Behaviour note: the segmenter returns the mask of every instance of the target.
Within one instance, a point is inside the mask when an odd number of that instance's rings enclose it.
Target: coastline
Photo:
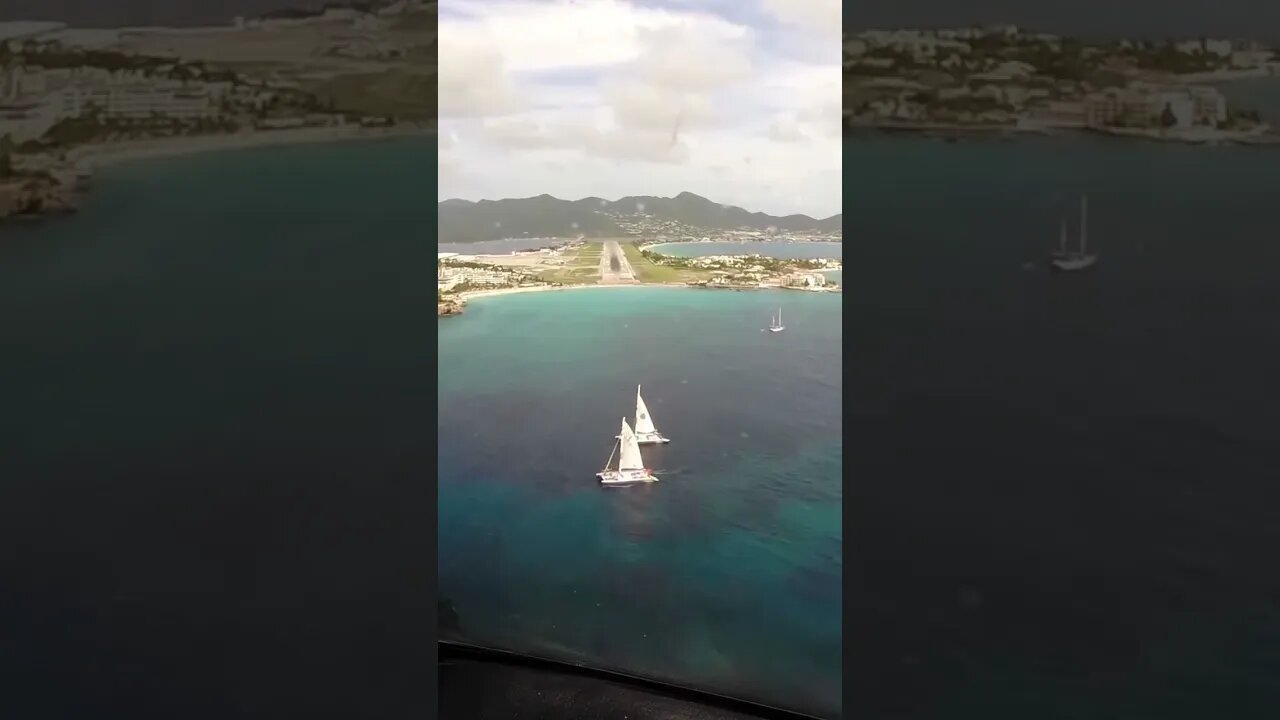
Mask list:
[[[846,127],[846,136],[854,137],[876,135],[914,135],[955,140],[985,136],[997,136],[1008,141],[1027,136],[1062,135],[1106,137],[1165,143],[1197,144],[1216,143],[1234,145],[1263,146],[1280,144],[1280,133],[1271,132],[1219,131],[1182,132],[1169,133],[1145,128],[1100,128],[1076,126],[1002,125],[969,125],[938,123],[856,123]]]
[[[450,298],[463,307],[471,300],[534,292],[543,292],[612,288],[674,288],[694,290],[730,290],[743,291],[780,290],[800,292],[815,292],[806,288],[779,286],[741,286],[713,287],[691,286],[686,283],[650,283],[637,282],[631,283],[587,284],[553,286],[543,285],[485,290],[466,291]],[[840,291],[825,290],[820,292],[839,294]]]
[[[123,162],[147,159],[183,156],[223,150],[253,149],[280,146],[389,139],[434,134],[434,128],[415,125],[403,125],[387,128],[371,128],[359,126],[289,129],[209,136],[165,138],[97,144],[73,148],[67,152],[67,158],[74,164],[95,170]]]
[[[627,288],[650,287],[687,287],[682,283],[637,283],[586,284],[566,285],[541,285],[525,287],[502,288],[487,290],[466,291],[457,295],[456,300],[464,305],[469,301],[475,299],[533,292],[542,292],[576,290],[592,288]]]

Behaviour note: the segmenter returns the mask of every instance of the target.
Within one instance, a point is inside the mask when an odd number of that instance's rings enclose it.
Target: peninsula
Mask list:
[[[225,27],[77,29],[54,23],[0,23],[0,218],[72,210],[95,166],[118,159],[303,142],[320,142],[433,132],[435,119],[435,5],[417,0],[328,3],[323,10],[274,12],[257,18],[235,18]]]
[[[844,35],[845,131],[913,131],[950,135],[969,132],[1036,132],[1079,131],[1164,141],[1267,144],[1280,141],[1280,136],[1251,109],[1230,107],[1215,83],[1249,77],[1266,77],[1280,75],[1280,53],[1253,41],[1200,38],[1180,40],[1122,40],[1099,42],[1024,30],[1012,25],[980,28],[872,30]]]

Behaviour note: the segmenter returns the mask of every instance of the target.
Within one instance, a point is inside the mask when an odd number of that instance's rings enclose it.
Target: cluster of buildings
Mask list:
[[[1229,115],[1226,100],[1216,88],[1166,80],[1178,74],[1195,82],[1199,72],[1280,73],[1280,55],[1251,41],[1199,39],[1173,43],[1124,40],[1100,45],[1071,44],[1054,34],[1028,33],[1011,26],[941,30],[871,30],[844,39],[844,66],[854,81],[846,92],[846,114],[851,124],[968,125],[1152,130],[1236,129],[1252,132],[1266,127],[1244,128]]]
[[[817,290],[824,290],[831,284],[820,271],[789,271],[781,273],[762,264],[759,256],[721,255],[685,259],[681,261],[692,266],[710,270],[710,278],[705,285],[716,287],[726,287],[752,285],[759,287],[784,287]],[[832,259],[821,262],[827,269],[840,269],[841,261]]]
[[[826,277],[819,273],[790,273],[779,277],[770,275],[761,269],[756,270],[745,268],[739,272],[718,270],[712,271],[710,279],[704,284],[711,287],[740,287],[746,285],[753,285],[757,287],[781,287],[812,290],[824,290],[828,284]]]
[[[61,120],[83,117],[97,111],[104,118],[116,120],[145,120],[159,117],[181,121],[218,119],[236,106],[261,107],[271,100],[270,92],[226,81],[182,80],[172,77],[173,65],[157,67],[153,72],[123,69],[117,70],[89,66],[46,68],[16,60],[0,68],[0,133],[19,143],[40,137]]]
[[[1215,88],[1207,86],[1168,87],[1147,83],[1135,83],[1123,88],[1111,88],[1089,94],[1078,104],[1083,124],[1092,128],[1166,126],[1180,128],[1203,127],[1217,127],[1228,119],[1227,105],[1224,96]]]
[[[903,65],[982,71],[1001,63],[1000,54],[976,53],[975,49],[991,39],[1022,50],[1033,49],[1046,54],[1057,54],[1063,51],[1064,39],[1054,34],[1025,32],[1015,25],[938,29],[869,30],[845,37],[843,47],[844,68],[848,70],[858,67],[887,69]],[[1234,69],[1246,69],[1264,66],[1276,59],[1273,51],[1252,40],[1201,38],[1176,42],[1169,45],[1175,53],[1209,59],[1215,66]],[[1109,46],[1093,45],[1078,46],[1081,59],[1106,59],[1110,52],[1128,53],[1165,47],[1167,43],[1136,41],[1124,39]]]
[[[729,229],[718,229],[698,227],[674,220],[656,217],[643,211],[624,213],[616,211],[601,212],[612,219],[625,234],[634,237],[650,238],[644,244],[676,242],[744,242],[773,240],[777,241],[816,242],[840,241],[842,233],[838,231],[828,232],[814,231],[790,231],[773,228],[759,229],[744,227]]]
[[[465,263],[464,256],[452,253],[439,253],[437,266],[438,280],[438,291],[449,292],[461,285],[489,285],[500,287],[516,284],[522,279],[517,273],[498,269],[494,267],[474,267],[466,265],[449,264],[449,260]]]

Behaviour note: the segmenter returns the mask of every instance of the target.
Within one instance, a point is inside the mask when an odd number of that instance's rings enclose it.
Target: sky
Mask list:
[[[439,198],[497,199],[547,194],[571,200],[594,196],[613,200],[630,195],[673,196],[687,190],[718,202],[777,215],[800,213],[822,218],[841,212],[841,6],[837,0],[445,0],[439,4]]]

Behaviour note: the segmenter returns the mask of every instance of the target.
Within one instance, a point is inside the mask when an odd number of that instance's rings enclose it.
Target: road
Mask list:
[[[603,242],[600,264],[600,284],[622,284],[637,283],[633,270],[622,249],[617,241],[607,240]]]

